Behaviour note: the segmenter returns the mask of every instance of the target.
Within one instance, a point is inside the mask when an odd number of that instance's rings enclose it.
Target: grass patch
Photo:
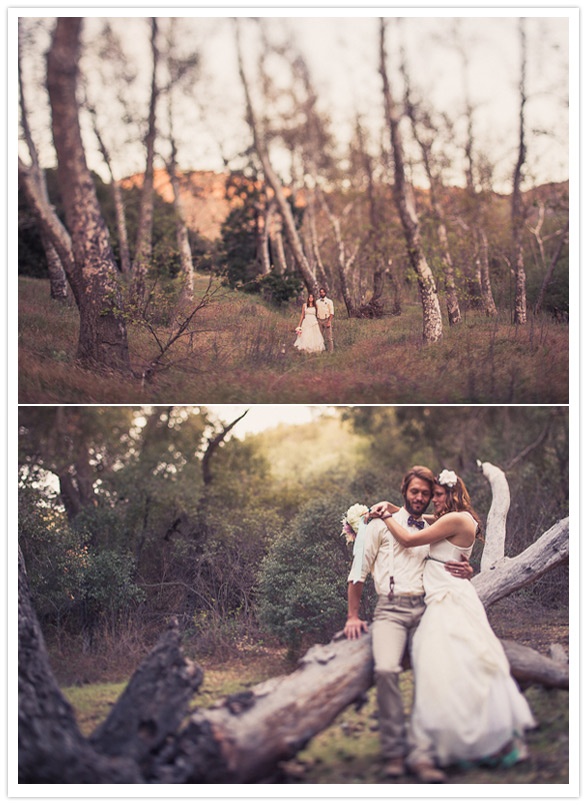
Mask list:
[[[469,311],[463,324],[451,328],[446,321],[442,343],[424,347],[421,342],[422,314],[418,304],[405,304],[403,315],[374,320],[345,319],[341,305],[334,326],[335,352],[304,356],[292,348],[299,312],[297,304],[278,311],[257,297],[229,291],[199,313],[196,322],[198,331],[189,343],[181,343],[175,348],[173,366],[143,387],[138,379],[113,373],[100,376],[79,367],[75,360],[77,340],[77,309],[50,300],[47,280],[20,278],[19,383],[20,403],[193,403],[209,400],[218,403],[438,403],[563,404],[568,402],[568,325],[554,323],[546,314],[532,320],[524,327],[512,325],[504,311],[497,320],[488,320],[481,314]],[[139,367],[155,354],[154,341],[144,331],[130,327],[129,345],[133,367]],[[204,291],[208,279],[197,277],[196,294]]]

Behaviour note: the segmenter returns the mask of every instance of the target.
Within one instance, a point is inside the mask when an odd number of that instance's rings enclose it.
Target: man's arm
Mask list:
[[[344,629],[344,633],[347,639],[352,639],[359,638],[363,631],[368,632],[367,624],[359,618],[359,609],[364,583],[362,582],[349,582],[348,587],[348,611],[347,620]]]
[[[464,554],[461,554],[461,562],[453,561],[447,561],[445,564],[445,569],[454,576],[461,579],[470,580],[473,575],[473,569]]]

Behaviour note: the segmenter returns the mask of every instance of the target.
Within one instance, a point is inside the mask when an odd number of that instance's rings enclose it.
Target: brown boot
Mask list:
[[[447,777],[442,770],[429,763],[420,763],[413,767],[412,770],[418,778],[419,782],[428,784],[435,783],[443,783],[447,782]]]
[[[393,758],[386,762],[383,771],[385,777],[398,778],[404,775],[406,771],[405,763],[403,758]]]

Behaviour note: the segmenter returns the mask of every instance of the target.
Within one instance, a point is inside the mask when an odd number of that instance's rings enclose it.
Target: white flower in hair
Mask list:
[[[439,484],[452,488],[457,484],[458,478],[455,472],[445,469],[439,474],[438,480]]]

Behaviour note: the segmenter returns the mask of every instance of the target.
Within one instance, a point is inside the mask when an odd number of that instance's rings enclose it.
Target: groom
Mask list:
[[[368,625],[359,618],[359,608],[364,582],[369,572],[373,577],[378,600],[371,629],[379,718],[380,736],[386,776],[396,778],[406,773],[406,763],[422,783],[442,783],[447,779],[443,772],[435,767],[428,748],[417,745],[409,727],[406,731],[399,677],[406,645],[411,646],[412,638],[425,609],[423,579],[423,573],[429,546],[425,545],[404,549],[394,538],[382,519],[371,519],[366,528],[363,555],[357,552],[349,575],[348,594],[348,614],[344,632],[348,639],[358,638]],[[404,476],[401,488],[404,504],[393,516],[402,526],[412,533],[427,527],[427,523],[422,519],[431,499],[435,481],[432,471],[422,466],[414,466]],[[446,570],[456,577],[470,579],[473,572],[468,561],[446,563]]]

